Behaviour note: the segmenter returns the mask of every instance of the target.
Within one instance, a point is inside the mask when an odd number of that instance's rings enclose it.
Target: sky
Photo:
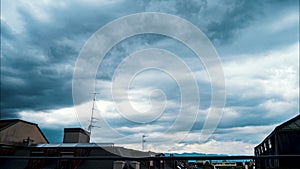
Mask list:
[[[142,135],[146,135],[145,150],[161,152],[191,152],[225,154],[253,154],[253,148],[258,144],[279,124],[299,114],[299,1],[291,0],[281,1],[271,0],[259,1],[233,0],[167,1],[89,0],[84,1],[74,0],[55,1],[45,0],[33,1],[5,0],[1,2],[1,119],[9,119],[16,118],[37,123],[51,143],[62,143],[63,127],[81,127],[87,129],[92,110],[93,92],[97,92],[95,104],[91,142],[113,142],[118,145],[141,150]],[[144,30],[149,28],[154,18],[122,22],[129,25],[112,27],[116,20],[123,21],[125,16],[140,16],[144,12],[174,17],[169,20],[162,17],[156,17],[162,26],[159,30],[172,34],[179,30],[178,36],[191,35],[183,40],[161,33],[151,33],[135,34],[119,40],[104,52],[102,58],[95,53],[101,50],[118,36],[135,28]],[[187,42],[198,42],[198,34],[190,34],[190,30],[185,28],[181,21],[195,26],[201,32],[202,42],[213,48],[216,55],[207,58],[218,62],[209,63],[189,46]],[[202,52],[206,53],[206,48],[200,48]],[[94,37],[97,41],[90,43]]]

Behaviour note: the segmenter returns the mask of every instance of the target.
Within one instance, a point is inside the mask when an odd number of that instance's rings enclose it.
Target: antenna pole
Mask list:
[[[94,116],[93,118],[94,114],[95,107],[96,95],[101,93],[97,93],[95,92],[91,94],[93,94],[93,100],[92,111],[91,116],[90,123],[88,127],[88,130],[91,134],[92,127],[95,127],[93,126],[94,122]]]
[[[146,142],[145,137],[147,137],[147,135],[143,134],[142,137],[142,149],[144,152],[144,143]]]

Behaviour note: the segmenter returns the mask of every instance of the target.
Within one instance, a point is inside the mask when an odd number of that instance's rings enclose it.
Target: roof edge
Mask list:
[[[10,122],[11,120],[11,124],[9,124],[5,126],[2,128],[0,128],[0,132],[1,131],[8,128],[9,127],[16,124],[16,123],[21,122],[32,125],[35,125],[40,132],[43,137],[48,144],[49,142],[48,140],[40,128],[38,124],[32,122],[24,121],[26,120],[16,119],[6,119],[2,120],[1,118],[0,122]]]
[[[260,142],[257,146],[253,147],[256,148],[263,144],[265,142],[272,136],[282,128],[286,125],[295,121],[299,119],[297,118],[300,118],[300,114],[298,114],[298,115],[286,121],[281,124],[280,124],[274,128],[274,129],[268,136],[264,138],[262,142]]]

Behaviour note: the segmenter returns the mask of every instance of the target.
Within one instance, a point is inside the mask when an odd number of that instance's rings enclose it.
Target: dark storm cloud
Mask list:
[[[30,35],[25,33],[23,34],[14,34],[14,38],[10,39],[7,37],[2,37],[3,44],[2,42],[1,75],[1,107],[2,113],[7,113],[24,109],[47,109],[62,105],[60,106],[71,104],[69,97],[70,97],[70,81],[66,80],[71,77],[70,70],[68,70],[68,65],[63,58],[61,60],[66,64],[61,64],[56,60],[54,56],[49,54],[49,50],[45,47],[47,42],[50,46],[54,46],[52,41],[46,38],[46,35],[40,39],[40,44],[33,36],[32,40]],[[67,56],[72,54],[72,52],[65,49],[63,49],[60,54]],[[27,32],[33,31],[31,32],[37,31],[27,26]],[[40,32],[36,32],[38,37],[43,35],[38,33]],[[27,15],[28,19],[31,16]],[[6,29],[1,31],[7,31]],[[58,104],[53,104],[53,102]]]
[[[63,107],[72,105],[72,75],[77,57],[81,48],[89,37],[102,26],[112,20],[129,13],[135,12],[139,9],[134,9],[131,3],[120,2],[119,4],[98,5],[80,2],[72,2],[66,1],[67,7],[52,7],[44,6],[43,12],[47,15],[46,19],[39,18],[38,14],[34,14],[29,8],[22,4],[17,7],[17,10],[22,27],[22,31],[17,33],[7,24],[1,20],[1,102],[1,113],[2,117],[7,117],[14,116],[13,112],[17,112],[23,110],[44,110]],[[112,77],[105,77],[109,79]]]
[[[1,20],[1,100],[1,114],[2,118],[15,116],[14,112],[28,109],[41,110],[53,109],[72,105],[71,86],[73,69],[78,53],[85,40],[104,23],[107,22],[107,17],[112,17],[101,12],[96,7],[90,6],[83,6],[75,3],[72,8],[60,8],[52,9],[47,14],[50,20],[42,20],[32,14],[30,10],[19,6],[18,10],[23,25],[23,29],[21,33],[15,33],[11,27]]]
[[[250,1],[246,0],[242,0],[240,1],[225,1],[225,3],[219,6],[219,9],[217,8],[213,10],[218,10],[222,9],[225,10],[223,14],[220,18],[219,20],[213,20],[207,25],[206,29],[205,29],[209,37],[213,40],[215,40],[223,42],[227,42],[231,40],[235,36],[239,33],[239,30],[244,28],[249,25],[256,19],[263,14],[264,5],[262,1],[256,0]]]
[[[7,24],[1,19],[1,111],[5,116],[12,112],[17,112],[25,109],[44,110],[63,107],[72,105],[71,85],[74,66],[79,52],[85,41],[97,30],[102,26],[116,18],[133,13],[147,11],[170,13],[184,18],[190,21],[206,33],[211,40],[224,43],[231,42],[238,35],[239,31],[248,26],[261,16],[263,16],[265,7],[270,2],[250,1],[205,1],[201,1],[146,1],[137,3],[133,1],[121,1],[108,5],[104,6],[80,2],[66,1],[65,7],[45,7],[44,11],[47,15],[47,19],[41,19],[27,8],[21,5],[17,8],[22,24],[22,32],[17,33]],[[138,49],[150,46],[165,39],[149,36],[145,39],[141,38],[126,42],[112,49],[104,61],[98,76],[99,79],[110,81],[115,68],[122,59],[120,54],[124,55]],[[259,101],[254,99],[241,102],[234,98],[229,98],[229,105],[255,106]],[[210,102],[203,99],[202,103]],[[294,4],[289,1],[290,6]]]
[[[145,1],[146,11],[154,11],[171,13],[184,18],[190,21],[197,26],[207,35],[210,40],[215,41],[222,44],[231,42],[232,39],[238,34],[240,30],[246,27],[252,23],[263,14],[265,4],[266,3],[258,0],[249,1],[245,0],[236,1],[234,0],[226,0],[224,1],[220,0],[208,1],[204,0],[196,1],[174,1],[152,1],[151,2]]]
[[[225,49],[229,57],[220,56],[229,77],[225,77],[228,85],[226,105],[223,117],[212,138],[218,141],[239,141],[249,143],[258,143],[270,132],[275,125],[289,119],[299,112],[299,96],[288,96],[295,88],[299,90],[299,80],[294,84],[295,77],[285,78],[292,75],[285,73],[277,79],[270,79],[271,74],[266,70],[276,70],[281,66],[283,71],[287,67],[293,67],[294,57],[280,56],[277,52],[287,54],[291,51],[282,51],[278,49],[279,43],[284,48],[299,41],[299,19],[294,17],[289,28],[288,24],[280,25],[291,14],[299,14],[299,1],[217,0],[201,0],[131,1],[123,0],[102,2],[91,1],[65,1],[44,3],[24,1],[18,2],[10,1],[16,9],[13,15],[10,8],[5,11],[6,6],[1,6],[1,14],[7,12],[1,19],[1,118],[19,117],[26,120],[38,123],[42,123],[51,142],[62,142],[62,132],[61,127],[67,127],[76,122],[75,114],[71,108],[67,112],[64,108],[73,106],[72,95],[72,78],[77,57],[86,40],[96,31],[103,26],[113,20],[126,15],[141,12],[162,12],[176,15],[189,21],[202,30],[221,52]],[[111,97],[109,92],[113,73],[124,58],[133,52],[146,48],[153,47],[162,48],[181,56],[195,72],[202,71],[202,67],[192,60],[192,52],[185,49],[183,44],[173,39],[158,35],[142,35],[129,38],[116,45],[108,52],[98,70],[97,78],[100,90],[99,100],[111,102]],[[166,109],[162,118],[146,126],[128,120],[110,113],[115,113],[108,103],[102,113],[109,116],[107,122],[114,128],[127,135],[131,135],[145,131],[161,133],[168,129],[172,124],[180,105],[179,95],[169,83],[160,81],[168,100],[174,104]],[[211,102],[211,86],[200,77],[198,82],[200,97],[199,116],[191,131],[192,135],[198,135],[202,128]],[[254,64],[248,61],[238,62],[245,57],[233,55],[236,51],[244,55],[249,55],[250,61],[254,59]],[[270,58],[264,59],[266,51],[275,50]],[[175,130],[179,132],[184,130],[185,121]],[[57,123],[49,122],[43,118],[49,115]],[[70,116],[74,116],[74,120],[64,123]],[[259,82],[270,82],[265,86],[261,87]],[[281,57],[285,57],[284,61],[273,62]],[[262,55],[252,54],[258,51],[263,51]],[[110,139],[110,133],[105,133],[105,138]],[[103,133],[99,132],[99,138],[103,138]],[[195,144],[196,137],[189,142]],[[270,88],[275,88],[270,92],[265,92]],[[152,78],[147,78],[144,83],[148,82]],[[274,32],[270,31],[269,27],[274,28]],[[85,97],[84,101],[92,99]],[[294,20],[298,20],[297,27]],[[54,123],[58,127],[52,128]],[[274,26],[277,21],[281,23]],[[293,55],[299,57],[299,53]],[[299,72],[294,73],[299,76]]]

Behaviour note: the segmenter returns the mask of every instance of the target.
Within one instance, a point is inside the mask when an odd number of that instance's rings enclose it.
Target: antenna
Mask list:
[[[147,135],[143,134],[142,137],[142,149],[144,152],[144,143],[146,142],[145,137],[149,137]]]
[[[93,100],[92,111],[91,116],[90,123],[88,127],[88,132],[92,133],[91,132],[92,128],[96,126],[92,125],[95,123],[94,120],[96,118],[92,117],[94,116],[95,105],[96,97],[97,94],[101,94],[99,93],[93,92],[95,93],[90,93],[93,94]]]

